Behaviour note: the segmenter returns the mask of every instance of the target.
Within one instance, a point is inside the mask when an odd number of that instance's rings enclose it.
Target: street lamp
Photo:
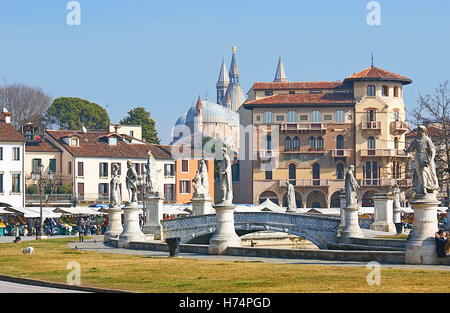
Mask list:
[[[40,233],[36,232],[36,240],[44,239],[48,238],[44,235],[43,218],[43,211],[42,198],[44,189],[48,184],[52,182],[53,178],[53,173],[49,170],[47,177],[48,178],[44,178],[43,174],[44,170],[44,166],[41,164],[38,165],[38,170],[32,172],[32,179],[37,182],[38,187],[39,191],[40,209],[40,223],[39,232]]]

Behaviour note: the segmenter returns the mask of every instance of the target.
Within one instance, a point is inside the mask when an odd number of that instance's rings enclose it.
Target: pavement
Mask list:
[[[215,261],[246,262],[256,262],[273,263],[286,264],[309,265],[345,266],[356,267],[367,267],[368,262],[344,261],[323,260],[315,259],[296,259],[276,258],[254,257],[248,257],[221,255],[208,255],[192,253],[180,253],[178,258]],[[80,242],[75,242],[67,244],[70,248],[83,250],[116,254],[135,255],[146,257],[169,257],[169,253],[164,251],[154,251],[117,248],[103,244],[103,236],[96,236],[91,239]],[[444,265],[420,265],[398,264],[381,264],[381,268],[406,269],[434,270],[445,271],[450,271],[450,266]]]
[[[12,243],[15,238],[15,236],[0,236],[0,243]],[[36,240],[36,236],[20,236],[22,242],[25,241],[32,241]],[[78,236],[60,235],[56,236],[49,236],[47,237],[48,239],[65,238],[69,237],[78,238]]]
[[[66,289],[54,288],[23,284],[19,283],[0,281],[0,293],[86,293],[86,292],[74,290]]]

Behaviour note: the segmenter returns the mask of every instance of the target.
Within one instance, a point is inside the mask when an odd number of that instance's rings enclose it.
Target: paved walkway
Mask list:
[[[15,238],[15,236],[0,236],[0,243],[8,243],[13,242],[13,241]],[[48,236],[48,239],[67,238],[68,237],[78,238],[78,236],[60,235],[58,236]],[[34,236],[21,236],[21,241],[31,241],[36,240],[36,237]]]
[[[322,260],[310,259],[297,259],[275,258],[253,257],[247,257],[220,255],[207,255],[192,253],[180,253],[179,258],[216,261],[232,261],[254,262],[277,263],[287,264],[310,265],[346,266],[367,267],[367,262],[345,261]],[[122,254],[129,255],[137,255],[149,257],[169,257],[169,253],[164,251],[158,251],[140,250],[117,248],[103,244],[103,236],[97,236],[92,239],[79,242],[69,243],[68,246],[74,249],[80,249],[86,251],[91,251]],[[450,266],[442,265],[416,265],[394,264],[381,264],[381,268],[411,269],[450,271]]]
[[[10,282],[0,281],[0,293],[86,293],[81,291],[66,289],[54,288],[38,286]]]

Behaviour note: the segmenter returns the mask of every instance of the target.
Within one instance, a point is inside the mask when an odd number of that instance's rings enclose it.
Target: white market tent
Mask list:
[[[69,208],[59,208],[53,209],[54,214],[55,213],[60,213],[63,215],[101,215],[105,214],[103,212],[91,207],[71,207]]]
[[[312,213],[328,215],[339,216],[340,214],[340,209],[338,208],[311,208],[313,209],[308,209],[307,213]]]
[[[4,210],[11,212],[9,213],[14,213],[23,214],[25,218],[35,218],[40,217],[40,208],[38,207],[13,207],[9,208],[5,208]],[[61,216],[61,215],[62,214],[53,212],[53,208],[43,207],[42,210],[44,219],[45,218],[57,218]]]

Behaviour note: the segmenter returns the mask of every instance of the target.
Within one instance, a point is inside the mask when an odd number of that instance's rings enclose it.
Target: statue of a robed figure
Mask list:
[[[121,205],[120,181],[119,171],[119,167],[117,163],[114,163],[112,167],[112,177],[110,183],[110,207],[119,206]]]
[[[226,147],[222,147],[222,159],[220,163],[219,171],[220,179],[220,184],[222,192],[222,203],[232,203],[233,197],[232,182],[232,178],[231,161],[228,155]]]
[[[352,206],[356,206],[357,204],[357,190],[359,187],[354,175],[354,165],[350,165],[345,177],[345,187],[346,203],[346,207]]]
[[[137,203],[137,193],[139,182],[139,177],[135,169],[132,165],[132,162],[129,160],[127,163],[126,185],[128,192],[129,198],[129,202],[132,203]]]

